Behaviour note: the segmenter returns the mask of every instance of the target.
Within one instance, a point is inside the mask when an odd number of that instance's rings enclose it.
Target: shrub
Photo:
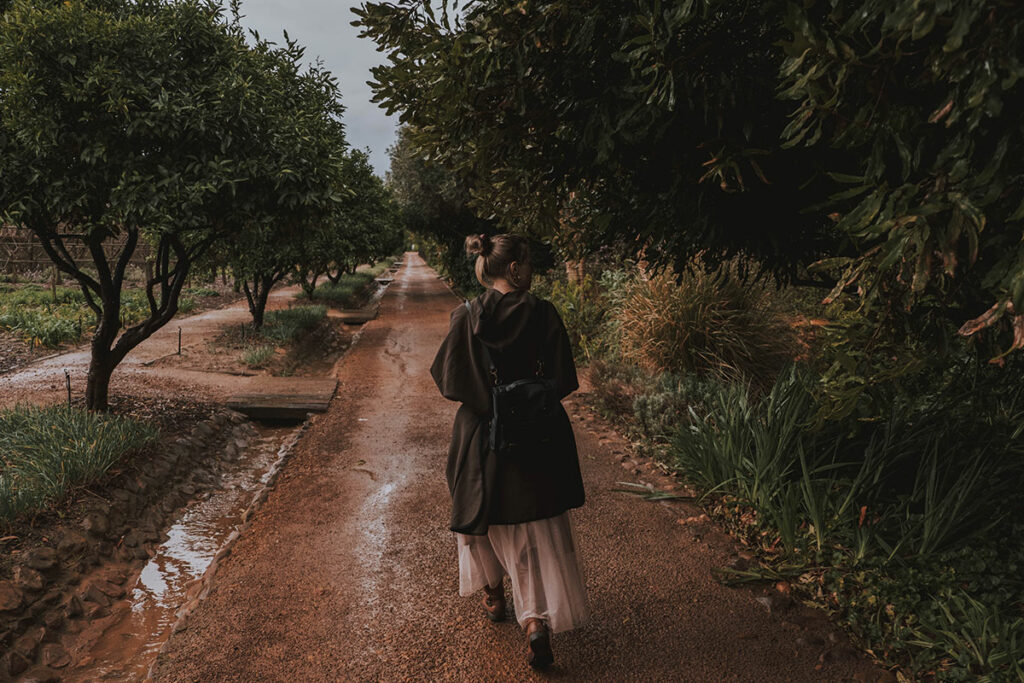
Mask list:
[[[724,379],[748,381],[759,387],[768,388],[782,368],[794,359],[798,349],[794,332],[788,320],[775,310],[769,291],[771,284],[760,279],[740,277],[741,262],[732,260],[711,271],[698,259],[694,259],[689,269],[678,275],[663,271],[646,280],[636,280],[629,288],[618,317],[618,336],[623,358],[649,371],[692,372],[709,374]]]
[[[251,367],[262,367],[274,355],[275,347],[270,344],[251,347],[244,351],[241,357],[242,362]]]
[[[72,486],[86,485],[97,482],[111,466],[133,451],[137,451],[156,439],[157,431],[149,426],[127,418],[71,409],[61,406],[37,407],[20,405],[0,413],[0,524],[10,524],[16,516],[39,512],[48,504],[62,498]]]
[[[278,343],[283,343],[291,341],[299,337],[305,331],[315,326],[326,317],[326,305],[307,305],[271,311],[266,314],[264,324],[260,330],[260,334],[264,339]]]
[[[365,271],[358,271],[355,273],[342,275],[337,283],[328,281],[318,285],[314,291],[313,299],[327,302],[331,304],[343,307],[356,307],[374,285],[375,277],[373,273]]]

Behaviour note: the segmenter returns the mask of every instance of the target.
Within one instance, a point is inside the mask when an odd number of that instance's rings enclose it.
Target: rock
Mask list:
[[[26,658],[15,652],[11,651],[3,658],[0,668],[0,673],[6,672],[7,676],[12,677],[16,676],[23,672],[30,666],[31,662]]]
[[[34,657],[37,649],[45,636],[45,628],[41,626],[28,628],[24,635],[14,641],[11,650],[21,655],[31,661]]]
[[[110,566],[105,568],[98,573],[98,577],[104,581],[112,584],[119,585],[124,584],[127,579],[129,573],[127,569],[123,567],[114,566]]]
[[[754,599],[765,608],[771,615],[772,614],[784,611],[792,605],[792,599],[786,595],[777,594],[773,595],[761,596]]]
[[[51,610],[42,617],[45,625],[49,630],[54,631],[58,630],[65,623],[65,616],[61,611]]]
[[[54,643],[43,645],[40,654],[40,661],[44,666],[54,668],[62,668],[70,664],[70,657],[61,645]]]
[[[212,425],[204,421],[197,424],[192,431],[192,436],[198,438],[202,438],[210,435],[214,433],[215,429]]]
[[[248,441],[243,438],[238,438],[233,441],[233,445],[240,451],[244,451],[248,445]]]
[[[76,531],[72,530],[64,533],[61,537],[57,545],[57,551],[62,556],[81,553],[88,546],[88,540],[86,536]]]
[[[108,614],[107,608],[101,605],[94,603],[87,603],[84,610],[83,616],[85,619],[90,621],[96,619],[104,617]]]
[[[96,536],[102,536],[108,533],[110,525],[108,517],[104,514],[99,512],[90,512],[84,518],[81,525],[85,531]]]
[[[41,547],[29,551],[22,560],[22,564],[37,570],[47,570],[55,566],[58,558],[56,550],[50,547]]]
[[[125,535],[124,540],[125,545],[132,548],[140,546],[144,543],[144,536],[139,530],[135,529]]]
[[[104,607],[109,606],[110,602],[109,598],[94,582],[90,582],[80,592],[79,596],[83,601]]]
[[[68,618],[72,618],[81,615],[85,609],[81,598],[77,595],[72,594],[69,597],[65,606],[65,614]]]
[[[61,589],[57,588],[52,588],[43,595],[36,601],[48,606],[54,606],[59,604],[63,595]]]
[[[18,683],[60,683],[61,677],[56,671],[45,666],[36,666],[23,674]]]
[[[23,598],[23,592],[10,581],[0,581],[0,612],[17,610],[22,604]]]
[[[93,583],[101,592],[111,598],[119,598],[124,595],[125,589],[120,585],[103,580],[95,579]]]
[[[44,578],[41,573],[25,565],[19,565],[15,567],[13,574],[13,580],[16,586],[20,589],[33,592],[42,590],[45,582]]]

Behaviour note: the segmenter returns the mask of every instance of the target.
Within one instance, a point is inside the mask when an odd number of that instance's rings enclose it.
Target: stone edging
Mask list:
[[[311,424],[311,416],[307,412],[307,417],[300,426],[295,429],[278,450],[278,457],[263,477],[262,486],[242,515],[242,522],[227,538],[201,577],[195,580],[186,591],[185,601],[175,613],[176,621],[171,629],[172,635],[186,629],[191,615],[212,589],[214,579],[221,562],[231,554],[235,544],[241,536],[250,526],[255,513],[266,500],[270,492],[275,486],[283,466],[289,457],[294,447]],[[146,676],[146,681],[152,681],[154,672],[159,659],[169,648],[169,639],[161,647]]]
[[[124,607],[126,593],[156,545],[165,539],[167,522],[200,490],[214,485],[220,477],[214,472],[219,461],[235,459],[256,431],[244,416],[236,411],[219,410],[210,418],[197,422],[189,434],[168,445],[158,443],[126,465],[98,493],[76,506],[72,517],[47,532],[50,543],[19,553],[11,576],[0,577],[0,682],[22,678],[59,681],[61,670],[73,663],[71,655],[64,649],[67,634],[79,634],[88,622],[107,618]],[[208,453],[224,449],[223,458],[210,458]]]

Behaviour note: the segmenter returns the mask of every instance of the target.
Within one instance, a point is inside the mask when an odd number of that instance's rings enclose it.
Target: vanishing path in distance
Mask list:
[[[712,528],[679,523],[695,511],[683,505],[651,503],[614,491],[619,480],[636,478],[619,464],[626,446],[572,396],[566,402],[577,433],[588,501],[574,516],[593,615],[590,626],[554,637],[555,670],[537,675],[525,663],[525,636],[513,619],[498,625],[485,620],[478,598],[459,598],[454,534],[447,530],[449,502],[443,471],[455,405],[439,396],[427,369],[447,329],[450,311],[460,303],[417,254],[406,254],[405,264],[382,298],[379,317],[365,326],[358,341],[334,368],[341,384],[328,412],[315,417],[283,469],[280,479],[213,579],[213,589],[170,643],[154,669],[156,681],[229,681],[518,680],[550,678],[587,681],[666,680],[697,681],[876,681],[882,673],[835,636],[824,616],[801,606],[770,615],[752,590],[727,588],[714,581],[710,570],[729,561],[730,541]]]

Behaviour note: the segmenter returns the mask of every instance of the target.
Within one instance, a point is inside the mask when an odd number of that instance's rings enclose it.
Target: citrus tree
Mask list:
[[[97,320],[87,380],[86,403],[91,410],[106,410],[110,375],[129,351],[174,317],[183,284],[192,266],[219,240],[228,239],[264,217],[268,201],[292,207],[306,202],[309,188],[281,177],[305,174],[307,167],[288,169],[269,156],[262,135],[275,129],[275,103],[268,101],[261,60],[255,59],[240,28],[226,20],[218,4],[196,0],[115,4],[75,2],[48,5],[16,0],[0,18],[0,217],[32,231],[57,267],[77,280]],[[153,269],[145,284],[150,313],[143,321],[122,331],[119,317],[126,269],[133,252],[144,239],[152,246]],[[91,257],[86,262],[73,259],[68,244],[83,243]],[[114,254],[104,247],[119,236],[124,246]]]

